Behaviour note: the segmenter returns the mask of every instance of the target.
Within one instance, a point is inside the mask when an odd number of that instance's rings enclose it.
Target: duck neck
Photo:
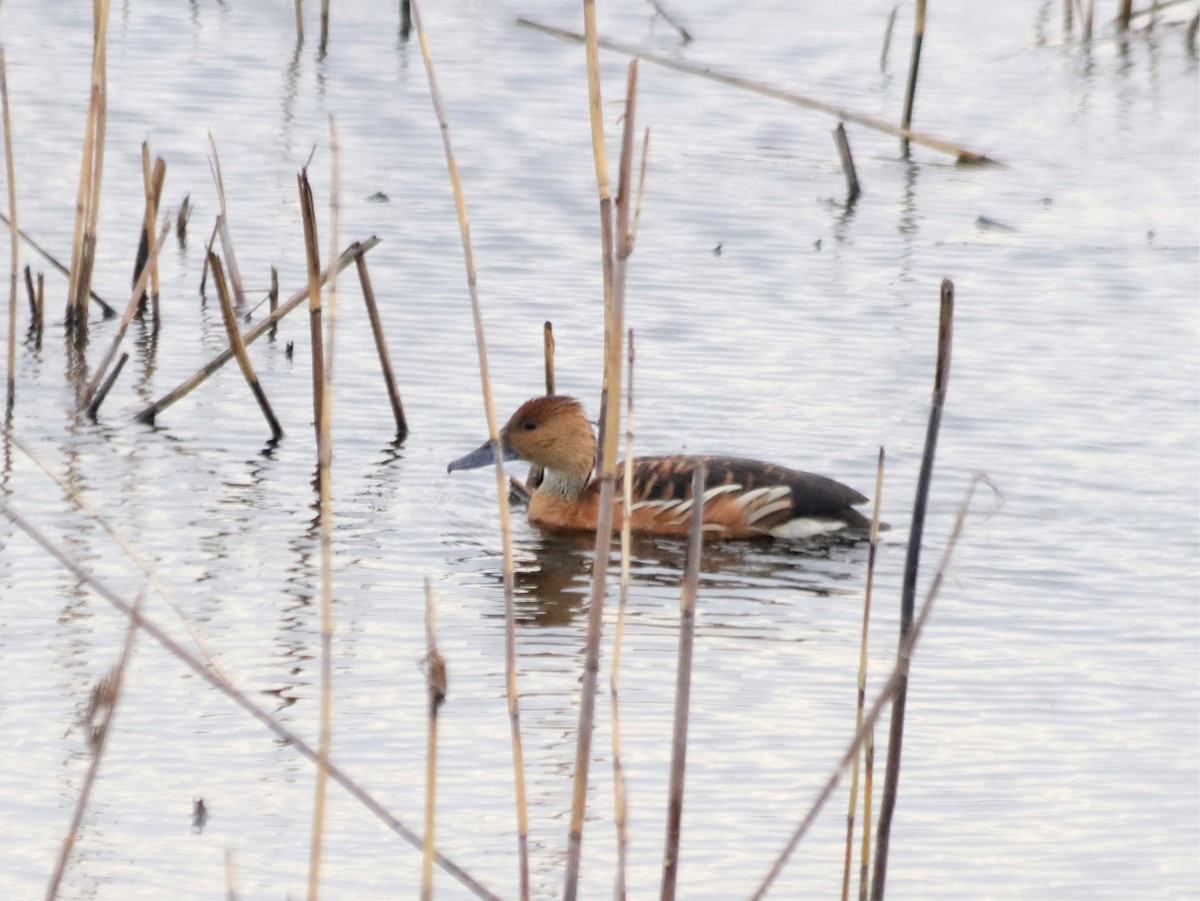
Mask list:
[[[591,472],[591,463],[589,459],[585,468],[575,467],[570,469],[560,468],[545,468],[543,480],[537,491],[542,491],[571,500],[575,500],[582,494],[589,484]]]

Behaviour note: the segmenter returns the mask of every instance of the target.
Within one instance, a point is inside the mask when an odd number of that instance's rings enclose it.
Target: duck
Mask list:
[[[871,521],[855,508],[868,500],[860,492],[831,478],[757,460],[730,456],[676,454],[633,458],[630,521],[632,531],[665,536],[686,537],[697,509],[702,510],[704,537],[720,539],[770,538],[804,540],[834,533],[866,535]],[[543,476],[528,503],[528,519],[534,525],[552,531],[596,531],[600,499],[600,481],[594,474],[596,439],[582,404],[575,397],[548,394],[528,400],[516,410],[498,434],[502,459],[524,461],[542,468]],[[472,452],[447,464],[448,472],[478,468],[495,462],[491,440]],[[619,465],[612,529],[621,529],[624,464]],[[693,473],[702,461],[705,473],[702,502],[697,505],[692,495]]]

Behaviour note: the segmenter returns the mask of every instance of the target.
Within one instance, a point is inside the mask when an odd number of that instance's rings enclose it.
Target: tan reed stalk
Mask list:
[[[0,494],[0,513],[20,529],[70,573],[119,611],[137,622],[138,627],[198,676],[249,714],[270,731],[286,746],[291,747],[307,760],[316,764],[318,757],[316,749],[296,733],[273,717],[270,712],[235,687],[216,670],[185,649],[162,628],[139,613],[104,582],[69,555],[8,504]],[[390,829],[415,848],[420,849],[423,844],[418,836],[334,762],[329,762],[329,777]],[[499,901],[499,897],[439,852],[435,858],[438,865],[479,898]]]
[[[275,415],[255,373],[245,348],[245,344],[239,331],[231,297],[220,260],[215,253],[209,255],[209,265],[212,272],[231,349],[238,362],[243,375],[272,431],[272,439],[277,439],[282,436],[283,431]]]
[[[1095,7],[1095,0],[1088,0],[1083,19],[1082,32],[1082,37],[1085,42],[1090,43],[1093,36],[1094,15]]]
[[[868,901],[870,886],[870,872],[873,802],[873,771],[875,754],[874,727],[872,726],[866,733],[863,742],[863,814],[859,874],[859,901]]]
[[[80,409],[87,408],[92,402],[108,368],[111,364],[133,318],[136,313],[145,290],[147,281],[152,270],[150,265],[156,258],[169,232],[169,222],[165,222],[153,247],[147,265],[143,266],[134,285],[132,294],[109,347],[102,358],[91,381],[82,396],[79,405]]]
[[[914,503],[902,585],[900,620],[900,641],[901,649],[912,626],[917,577],[927,505],[941,419],[947,391],[951,357],[954,298],[954,284],[944,277],[940,290],[940,308],[937,353],[932,402]],[[906,669],[897,686],[890,720],[886,767],[876,837],[876,848],[870,898],[881,901],[884,893],[891,826],[896,803],[906,707],[907,675]]]
[[[272,265],[270,269],[270,287],[268,295],[269,310],[269,314],[274,317],[278,308],[279,288],[279,282],[278,271],[276,267]],[[269,330],[269,336],[272,341],[276,338],[277,332],[277,320],[273,318],[271,322],[271,326]]]
[[[144,593],[139,595],[133,607],[134,615],[128,623],[120,656],[116,664],[93,688],[84,722],[91,754],[91,760],[77,799],[75,810],[48,885],[45,897],[47,901],[53,901],[57,896],[104,753],[120,697],[123,679],[137,632],[137,618],[144,600]]]
[[[894,28],[895,21],[898,13],[899,6],[894,6],[888,18],[880,58],[880,71],[885,73],[890,49],[890,45]]]
[[[31,266],[27,264],[24,268],[23,272],[29,305],[31,320],[30,325],[31,331],[40,328],[39,323],[38,307],[37,296],[34,285]]]
[[[6,412],[11,415],[15,404],[17,298],[19,266],[19,243],[17,231],[17,208],[15,182],[15,169],[12,150],[11,127],[4,48],[0,45],[0,102],[2,108],[9,214],[13,227],[9,229],[11,241],[9,315],[8,322],[7,374],[6,385]]]
[[[910,141],[907,136],[911,131],[911,127],[921,51],[924,36],[926,15],[926,0],[916,0],[913,39],[901,126],[906,135],[901,138],[901,152],[906,159],[909,155]]]
[[[44,249],[26,232],[22,229],[17,229],[18,236],[33,250],[50,264],[56,271],[65,276],[70,277],[70,270]],[[89,291],[91,300],[100,306],[105,319],[111,318],[116,315],[116,311],[110,306],[94,291]],[[0,212],[0,223],[12,229],[10,218]]]
[[[640,222],[648,155],[648,150],[650,138],[650,130],[648,126],[644,132],[642,146],[638,186],[632,224],[629,235],[628,242],[631,253],[635,245]]]
[[[545,395],[550,396],[555,394],[554,354],[555,346],[551,321],[547,320],[544,324],[543,331],[543,347],[545,390]],[[542,481],[543,475],[542,467],[536,464],[531,464],[528,471],[526,480],[521,489],[521,493],[530,497]]]
[[[363,298],[366,305],[379,360],[390,402],[396,427],[396,438],[401,441],[408,435],[408,427],[399,392],[394,375],[379,313],[364,255],[360,254],[355,259],[356,266]]]
[[[321,562],[320,727],[309,867],[308,898],[312,901],[319,899],[319,881],[331,740],[332,702],[332,522],[333,518],[331,473],[333,450],[332,427],[332,399],[337,304],[336,270],[329,280],[326,347],[327,355],[322,371],[320,418],[317,426],[320,556]],[[339,146],[335,121],[331,116],[329,122],[331,157],[330,218],[330,244],[337,247],[339,219]]]
[[[1132,0],[1120,0],[1118,7],[1118,14],[1116,20],[1117,28],[1121,31],[1125,31],[1129,29],[1132,15]]]
[[[319,47],[322,56],[326,51],[328,42],[329,26],[330,0],[322,0],[320,23],[321,29]]]
[[[632,153],[637,75],[636,59],[630,65],[628,71],[615,226],[617,233],[615,246],[603,147],[602,120],[598,117],[599,95],[598,59],[593,39],[588,48],[589,97],[593,115],[593,147],[602,215],[603,255],[606,269],[612,272],[606,276],[604,391],[599,434],[600,462],[598,469],[600,488],[593,575],[589,604],[584,670],[582,678],[566,868],[564,880],[564,901],[573,901],[577,897],[592,741],[607,570],[612,548],[612,520],[617,474],[616,463],[620,414],[621,352],[626,263],[630,250],[629,231]],[[585,27],[594,40],[595,32],[595,12],[592,0],[585,0]]]
[[[106,45],[110,0],[93,0],[94,28],[91,90],[81,165],[81,176],[77,198],[75,232],[68,299],[67,327],[79,345],[87,341],[87,298],[90,293],[91,269],[95,241],[106,126]]]
[[[123,352],[119,358],[113,370],[96,391],[92,399],[88,404],[86,410],[89,419],[96,421],[100,407],[118,378],[129,357],[129,353]]]
[[[1069,34],[1073,28],[1073,16],[1075,0],[1063,0],[1063,30],[1065,34]]]
[[[36,312],[35,321],[39,345],[44,326],[45,295],[44,276],[40,271],[37,278],[36,305]]]
[[[856,700],[856,713],[855,730],[861,729],[865,702],[870,612],[875,562],[878,540],[882,483],[884,468],[884,447],[879,448],[870,534],[860,645],[860,651]],[[847,901],[849,893],[853,843],[860,770],[860,755],[854,755],[847,819],[847,832],[843,874],[842,901]],[[865,868],[869,848],[870,814],[870,805],[868,797],[864,802],[864,842],[862,862]],[[865,878],[860,887],[860,892],[866,893]]]
[[[446,697],[448,686],[446,664],[436,645],[436,629],[434,595],[430,580],[427,576],[424,581],[426,606],[425,626],[427,651],[424,661],[428,695],[428,714],[423,861],[421,891],[421,901],[430,901],[433,897],[433,865],[435,845],[436,778],[437,766],[437,734],[439,710]]]
[[[206,245],[204,260],[202,266],[202,274],[199,288],[199,292],[202,298],[205,298],[206,281],[209,273],[208,266],[208,258],[213,252],[213,247],[218,237],[219,221],[214,220],[214,225],[208,241]]]
[[[668,812],[660,899],[670,901],[676,897],[684,790],[692,663],[695,625],[695,613],[703,535],[705,468],[703,460],[697,459],[692,482],[692,501],[686,574],[682,587],[674,721],[668,795]]]
[[[861,193],[861,188],[857,175],[849,143],[843,123],[839,122],[833,133],[835,141],[847,186],[847,195],[846,204],[848,208],[852,207]]]
[[[1000,164],[997,160],[944,139],[918,132],[906,132],[894,123],[843,108],[803,95],[770,86],[764,83],[742,78],[682,59],[653,53],[632,45],[605,39],[598,39],[597,46],[682,72],[688,73],[816,111],[910,141],[956,157],[959,163]],[[520,16],[516,21],[518,25],[536,30],[563,41],[577,43],[585,41],[585,35],[543,24]]]
[[[437,83],[427,36],[422,23],[419,4],[412,0],[411,9],[426,71],[432,102],[440,128],[458,219],[479,363],[481,386],[490,440],[493,445],[503,557],[506,695],[511,729],[518,838],[517,859],[521,900],[529,898],[528,817],[516,674],[514,576],[514,563],[507,486],[500,447],[499,432],[491,389],[483,324],[477,286],[466,204],[449,136],[449,128]]]
[[[233,849],[227,848],[224,855],[224,867],[226,891],[226,901],[237,901],[238,897],[236,886],[236,868]]]
[[[238,310],[245,306],[245,292],[237,263],[228,223],[228,213],[225,192],[217,147],[210,131],[208,135],[211,150],[210,169],[218,197],[220,213],[217,219],[217,232],[221,240],[222,249]]]
[[[614,898],[618,901],[624,901],[627,893],[626,878],[626,861],[628,844],[627,823],[628,819],[627,786],[622,761],[619,709],[619,670],[630,580],[631,557],[632,479],[634,403],[634,330],[629,329],[627,335],[627,377],[625,431],[625,457],[623,465],[622,495],[621,554],[618,610],[615,628],[610,680],[611,717],[614,793],[614,821],[617,838],[617,868]]]
[[[320,262],[314,202],[306,167],[297,176],[300,199],[301,217],[303,225],[309,290],[308,289],[313,392],[314,424],[318,429],[321,419],[321,388],[324,378],[324,361],[322,327],[322,306],[320,284]]]
[[[136,417],[139,421],[153,423],[157,415],[193,390],[232,359],[234,355],[231,348],[221,352],[212,360],[178,386],[138,413]],[[308,289],[304,288],[294,294],[274,312],[243,334],[242,341],[247,346],[275,326],[278,321],[296,309],[307,299]],[[340,271],[352,263],[357,254],[366,252],[378,245],[380,239],[374,236],[361,243],[357,242],[349,246],[339,257],[337,262],[326,269],[321,276],[322,284],[334,270]]]
[[[958,511],[955,522],[934,577],[927,591],[919,614],[914,621],[912,629],[901,642],[896,663],[881,691],[864,717],[863,723],[834,768],[818,796],[791,836],[764,879],[751,896],[751,901],[759,901],[764,898],[799,843],[835,790],[843,773],[857,754],[880,716],[886,704],[897,696],[902,681],[906,680],[915,647],[928,619],[943,582],[951,558],[963,531],[964,523],[975,489],[980,482],[991,484],[986,477],[980,474],[974,477],[966,492],[966,496]]]
[[[166,172],[166,164],[161,157],[156,158],[152,168],[150,163],[148,142],[143,142],[142,147],[144,189],[145,193],[145,221],[143,227],[142,240],[147,243],[153,238]],[[152,321],[156,328],[160,323],[159,294],[159,272],[154,247],[146,246],[146,256],[150,270],[150,300],[152,312]]]
[[[651,5],[657,14],[667,22],[680,36],[683,43],[686,44],[692,42],[692,36],[673,16],[668,13],[658,0],[647,0]]]
[[[184,196],[176,218],[176,234],[178,243],[181,248],[185,248],[187,243],[187,229],[191,213],[190,198],[190,194]]]
[[[302,0],[295,0],[295,15],[297,38],[298,41],[302,42],[304,37],[303,17],[302,8]]]

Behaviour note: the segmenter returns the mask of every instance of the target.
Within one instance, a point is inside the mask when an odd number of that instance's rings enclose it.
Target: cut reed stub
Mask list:
[[[187,244],[187,230],[191,213],[190,194],[185,196],[181,204],[176,217],[176,235],[180,248],[186,248]]]
[[[847,186],[846,207],[852,207],[861,193],[861,189],[848,140],[843,123],[839,122],[833,133],[834,138]]]

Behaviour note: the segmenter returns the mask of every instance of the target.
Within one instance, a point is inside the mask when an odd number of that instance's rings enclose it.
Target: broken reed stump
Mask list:
[[[30,309],[30,332],[41,332],[44,327],[44,321],[42,315],[41,297],[39,290],[35,290],[32,274],[31,267],[27,264],[24,268],[24,277]],[[39,271],[38,278],[39,289],[43,284],[43,276]]]
[[[190,198],[190,194],[184,196],[176,218],[176,236],[180,248],[186,248],[187,240],[187,229],[191,213]]]
[[[10,229],[11,248],[7,364],[6,411],[11,414],[15,403],[17,299],[19,272],[19,240],[15,229]],[[6,63],[3,46],[0,46],[0,105],[2,112],[6,168],[6,177],[9,205],[9,216],[13,223],[18,223],[15,181],[15,169],[12,152],[11,125],[6,73]],[[25,276],[28,280],[28,269]]]
[[[278,270],[275,266],[271,266],[270,273],[270,287],[268,295],[269,310],[269,314],[273,318],[278,308],[279,286]],[[269,333],[270,340],[274,341],[277,335],[277,320],[272,318]]]
[[[555,394],[554,352],[555,346],[551,322],[547,320],[543,327],[543,346],[545,393],[548,396]],[[527,498],[532,496],[533,491],[541,484],[544,473],[542,467],[537,464],[531,464],[528,471],[526,480],[520,490]]]
[[[119,377],[129,357],[127,351],[122,353],[112,371],[96,391],[87,406],[86,413],[90,420],[94,422],[98,419],[98,410]]]
[[[887,63],[894,26],[899,7],[898,5],[893,7],[887,21],[880,58],[880,72],[886,72]]]
[[[166,164],[159,156],[151,167],[148,141],[142,143],[142,156],[145,209],[132,284],[136,283],[143,266],[150,265],[149,293],[153,324],[157,328],[160,323],[159,300],[159,278],[156,254],[152,254],[149,242],[153,235],[166,173]],[[147,294],[144,289],[139,301],[138,315],[145,316]]]
[[[431,581],[427,576],[424,581],[426,606],[425,610],[426,654],[423,662],[427,682],[428,704],[428,722],[427,735],[423,861],[420,898],[424,901],[432,901],[433,895],[432,883],[435,842],[435,828],[438,714],[447,694],[448,684],[446,665],[443,655],[437,650],[434,596]]]
[[[409,432],[398,388],[396,384],[380,316],[378,310],[364,255],[360,254],[354,257],[362,293],[366,305],[377,351],[395,422],[397,440],[403,441]]]
[[[244,309],[245,303],[245,294],[239,268],[237,264],[228,223],[228,213],[225,192],[218,151],[213,135],[210,131],[208,135],[211,152],[210,169],[218,197],[219,205],[219,214],[216,221],[216,230],[220,237],[222,249],[238,310]]]
[[[902,157],[908,158],[909,154],[911,126],[921,52],[925,28],[926,10],[926,0],[916,0],[913,40],[901,125],[904,134],[901,140]]]
[[[941,419],[947,391],[951,354],[954,296],[954,284],[948,279],[943,279],[941,285],[937,357],[932,401],[914,503],[902,585],[899,644],[902,650],[909,641],[913,626],[916,586],[926,512]],[[876,838],[876,848],[871,890],[872,901],[882,901],[885,886],[890,835],[896,802],[904,726],[907,685],[907,671],[899,679],[892,708],[885,774]]]
[[[321,387],[324,376],[324,361],[322,327],[320,264],[314,203],[306,166],[297,175],[309,286],[308,294],[310,321],[310,338],[312,361],[313,405],[314,425],[318,426],[321,419]]]
[[[135,418],[143,423],[153,424],[158,414],[189,393],[233,358],[232,348],[218,354],[215,358],[175,388],[138,413]],[[307,287],[293,295],[273,313],[241,336],[244,344],[248,345],[272,328],[278,321],[301,305],[307,299],[308,291]],[[352,244],[340,255],[335,265],[326,268],[321,277],[322,284],[335,268],[340,271],[350,265],[356,254],[365,253],[379,244],[381,239],[373,235],[365,241]]]
[[[839,122],[833,134],[847,186],[847,193],[846,204],[848,208],[853,206],[861,193],[861,189],[854,164],[849,143],[843,123]]]
[[[57,272],[70,279],[70,270],[42,247],[24,230],[17,228],[17,235],[34,251],[51,265]],[[116,316],[116,310],[94,291],[89,289],[90,300],[101,308],[103,318],[107,320]],[[11,229],[13,228],[11,221],[6,215],[0,212],[0,223]]]
[[[231,349],[246,381],[272,431],[272,441],[282,437],[283,431],[274,413],[249,360],[245,345],[239,330],[231,296],[220,260],[215,254],[210,254],[209,265],[212,272]]]

